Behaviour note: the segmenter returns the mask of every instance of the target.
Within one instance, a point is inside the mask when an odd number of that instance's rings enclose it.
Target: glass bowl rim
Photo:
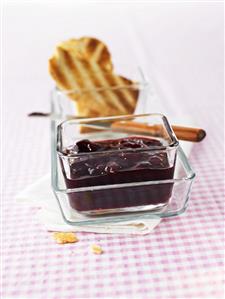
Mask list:
[[[73,155],[68,156],[58,149],[61,137],[61,134],[64,126],[68,124],[72,123],[76,125],[82,124],[84,125],[88,123],[98,122],[103,121],[118,120],[122,120],[138,118],[147,117],[156,117],[161,118],[168,134],[171,139],[171,141],[168,145],[154,146],[154,148],[145,149],[141,148],[135,149],[126,149],[122,151],[135,153],[136,152],[150,152],[166,150],[171,150],[178,147],[179,143],[179,142],[166,116],[162,114],[158,113],[149,113],[145,114],[123,115],[106,117],[84,118],[80,117],[78,118],[74,117],[74,119],[70,119],[62,121],[57,127],[57,136],[56,140],[57,146],[57,153],[61,156],[65,157],[66,158],[70,158],[83,156],[90,155],[90,152],[80,153],[76,153]],[[107,153],[118,152],[118,150],[113,150],[111,151],[110,151],[91,152],[92,155],[102,154]],[[99,129],[103,128],[108,129],[110,129],[110,127],[99,126]],[[113,132],[113,130],[110,131]]]
[[[149,85],[149,81],[145,73],[141,67],[139,66],[135,67],[129,67],[129,69],[134,71],[135,70],[137,74],[138,74],[140,78],[135,80],[131,80],[135,83],[128,85],[128,84],[103,87],[95,88],[79,89],[81,90],[75,89],[71,89],[63,90],[59,88],[56,84],[52,90],[53,93],[59,93],[57,94],[67,95],[73,93],[77,94],[81,94],[84,92],[92,92],[109,90],[128,89],[137,89],[142,90],[148,87]],[[104,71],[104,73],[109,73],[106,71]],[[118,74],[121,76],[123,75]],[[114,71],[113,74],[115,71],[114,69]],[[93,72],[96,73],[98,72]]]

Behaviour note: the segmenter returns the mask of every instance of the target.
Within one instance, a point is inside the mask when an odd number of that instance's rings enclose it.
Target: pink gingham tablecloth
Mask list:
[[[11,112],[8,116],[5,125],[7,137],[4,144],[7,154],[4,159],[3,218],[3,261],[2,268],[3,277],[2,294],[3,298],[107,298],[123,297],[128,298],[223,298],[224,218],[224,184],[223,177],[224,173],[222,128],[223,116],[221,109],[212,107],[204,112],[199,109],[195,112],[205,125],[207,132],[207,137],[204,142],[195,145],[191,155],[190,161],[198,176],[194,184],[188,209],[185,214],[178,217],[163,220],[153,233],[143,236],[108,235],[89,233],[78,233],[79,243],[64,246],[56,244],[50,233],[44,230],[35,217],[36,209],[15,203],[14,198],[15,193],[45,173],[49,166],[48,140],[49,136],[49,120],[28,119],[23,110]],[[90,248],[91,243],[99,243],[104,250],[104,254],[98,256],[91,253]],[[37,136],[41,136],[42,144]]]
[[[52,3],[42,4],[33,0],[31,5],[9,4],[4,14],[4,72],[3,143],[3,159],[2,163],[3,177],[3,199],[1,203],[2,219],[2,279],[1,296],[5,299],[18,298],[53,299],[94,298],[223,298],[224,294],[223,268],[224,262],[224,123],[221,77],[222,78],[222,17],[221,6],[208,4],[190,5],[183,4],[157,5],[110,5],[110,9],[105,5],[92,6],[88,11],[87,6],[75,7],[62,1],[61,5]],[[46,70],[46,62],[56,43],[68,37],[87,35],[88,34],[98,36],[108,43],[113,52],[114,61],[122,60],[133,61],[133,53],[153,76],[157,87],[161,87],[160,94],[163,104],[175,111],[182,105],[188,115],[198,121],[199,126],[207,130],[207,138],[201,143],[194,145],[190,158],[190,162],[197,175],[192,191],[188,209],[184,214],[178,217],[163,220],[151,234],[143,236],[94,234],[95,233],[78,233],[79,243],[59,245],[53,240],[52,235],[41,226],[35,216],[37,209],[16,203],[13,196],[49,171],[50,167],[50,125],[48,119],[31,119],[26,116],[28,112],[39,110],[48,111],[48,93],[52,83]],[[99,256],[91,253],[89,246],[93,243],[100,243],[105,253]]]

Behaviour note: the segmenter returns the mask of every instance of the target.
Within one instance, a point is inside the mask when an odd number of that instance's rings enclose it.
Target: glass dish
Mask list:
[[[195,175],[190,166],[185,155],[179,146],[176,138],[165,116],[156,114],[121,116],[104,118],[72,120],[61,123],[56,129],[55,120],[52,121],[52,186],[64,219],[70,224],[79,225],[120,221],[141,218],[167,217],[178,215],[186,209],[192,182]],[[146,140],[150,138],[161,142],[149,148],[130,148],[123,150],[117,148],[113,150],[87,153],[73,153],[68,156],[64,150],[78,140],[85,139],[97,141],[130,138],[135,138]],[[78,185],[77,176],[73,177],[72,165],[84,165],[85,161],[88,162],[108,160],[103,163],[105,168],[108,162],[118,162],[118,157],[121,153],[129,156],[127,165],[123,165],[115,175],[112,182],[112,176],[107,176],[104,171],[100,176],[94,176],[94,181],[86,181],[87,185]],[[135,160],[144,163],[139,170],[133,171],[136,166]],[[148,164],[149,159],[157,160],[161,157],[164,162]],[[107,179],[101,182],[98,177]],[[135,124],[135,130],[130,124]]]
[[[101,100],[106,97],[112,92],[117,92],[119,96],[122,93],[132,93],[138,90],[137,97],[137,103],[136,108],[134,113],[137,114],[146,113],[147,102],[149,99],[149,90],[150,86],[141,68],[133,68],[126,65],[119,65],[115,72],[117,74],[123,77],[128,78],[133,81],[133,85],[125,85],[109,86],[102,88],[97,88],[78,90],[72,90],[60,91],[57,87],[52,91],[51,96],[51,105],[52,125],[58,126],[57,125],[64,120],[72,118],[78,116],[77,109],[77,101],[88,98],[96,98],[96,94]],[[104,116],[109,116],[105,115],[105,111],[104,110]]]

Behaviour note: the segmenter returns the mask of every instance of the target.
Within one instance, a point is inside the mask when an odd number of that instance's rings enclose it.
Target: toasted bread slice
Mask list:
[[[101,41],[95,38],[85,37],[83,37],[79,39],[70,39],[69,41],[65,42],[60,45],[63,49],[71,51],[75,51],[76,57],[79,59],[89,61],[89,62],[98,64],[101,68],[103,70],[108,71],[112,71],[113,67],[110,53],[106,45]]]
[[[98,86],[97,90],[88,91],[81,94],[77,101],[77,105],[78,111],[79,116],[90,117],[111,116],[116,115],[127,114],[131,114],[135,111],[136,104],[138,97],[139,91],[136,84],[132,83],[134,82],[121,76],[118,76],[112,73],[102,73],[104,79]]]
[[[85,78],[90,70],[94,73],[94,65],[98,65],[102,71],[112,71],[113,68],[110,54],[105,44],[98,40],[93,38],[84,37],[79,39],[71,39],[62,43],[57,46],[54,54],[49,60],[49,71],[54,80],[55,80],[58,87],[63,90],[78,90],[86,88],[91,88],[89,84],[84,82]],[[87,62],[90,66],[86,73],[80,74],[80,71],[87,67]]]
[[[72,39],[57,46],[56,51],[52,58],[49,61],[49,70],[58,87],[63,90],[71,90],[68,96],[76,101],[79,116],[90,117],[107,116],[125,114],[132,114],[135,109],[138,96],[138,91],[137,86],[132,81],[113,73],[113,69],[110,54],[107,48],[102,42],[92,38],[83,38],[79,39]]]

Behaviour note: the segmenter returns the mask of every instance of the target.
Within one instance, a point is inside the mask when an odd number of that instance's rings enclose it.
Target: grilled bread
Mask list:
[[[84,37],[79,39],[72,39],[62,43],[57,46],[55,53],[49,61],[49,70],[51,75],[56,82],[57,86],[62,90],[70,91],[67,96],[76,101],[79,116],[90,117],[106,116],[126,114],[132,114],[135,109],[138,96],[138,91],[137,84],[121,76],[116,75],[113,71],[113,67],[110,54],[105,44],[98,40],[93,38]]]

